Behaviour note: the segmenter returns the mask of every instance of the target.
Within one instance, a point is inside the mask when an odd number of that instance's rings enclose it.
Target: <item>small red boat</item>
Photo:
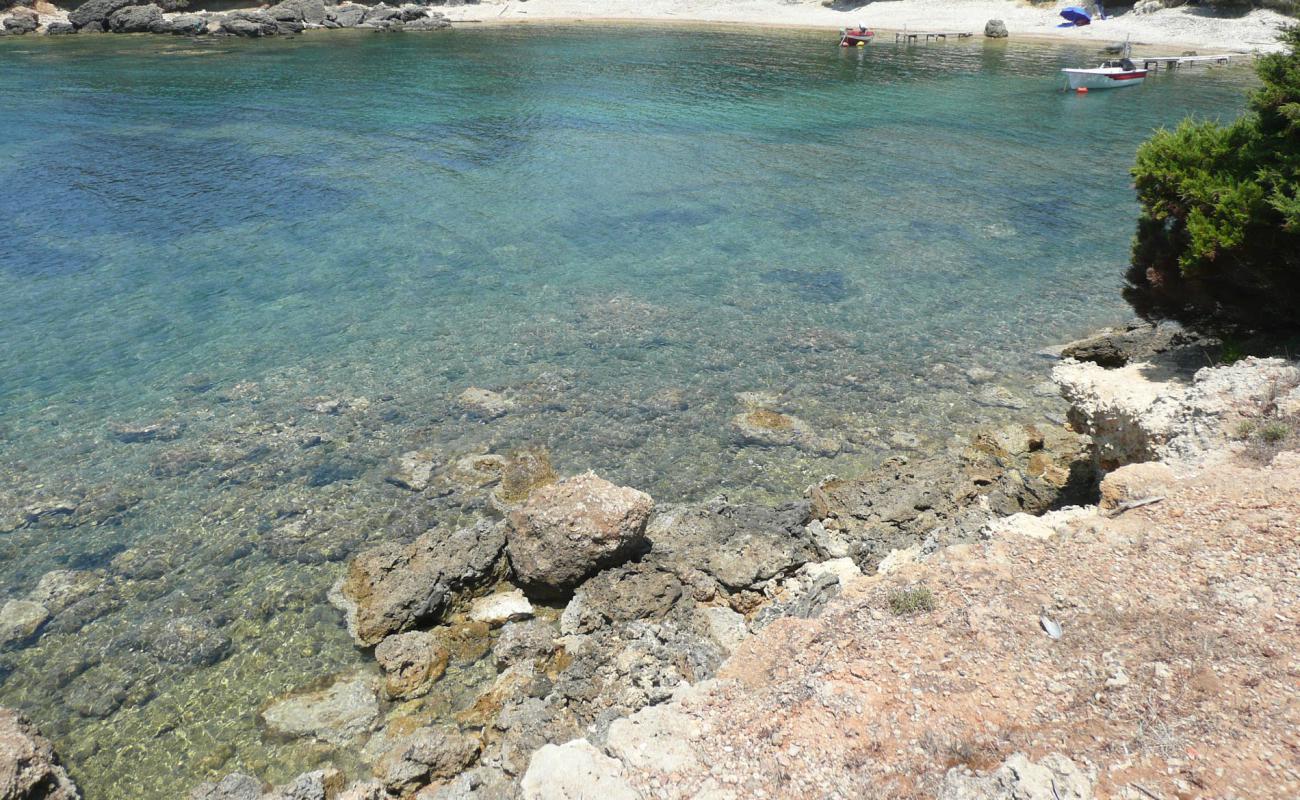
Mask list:
[[[872,41],[876,33],[860,23],[856,29],[848,28],[841,30],[840,46],[845,47],[864,46]]]

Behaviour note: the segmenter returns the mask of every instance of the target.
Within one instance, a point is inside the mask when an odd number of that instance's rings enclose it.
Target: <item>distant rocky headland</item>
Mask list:
[[[221,36],[262,37],[299,34],[309,30],[356,28],[380,31],[430,31],[448,28],[451,24],[444,15],[433,10],[428,3],[406,3],[396,6],[384,4],[326,3],[322,0],[285,0],[265,8],[239,9],[217,12],[184,10],[188,3],[183,0],[161,0],[155,3],[139,3],[135,0],[88,0],[69,11],[42,1],[31,5],[16,5],[0,15],[0,35],[44,34],[53,35],[104,33],[149,33],[185,36]]]

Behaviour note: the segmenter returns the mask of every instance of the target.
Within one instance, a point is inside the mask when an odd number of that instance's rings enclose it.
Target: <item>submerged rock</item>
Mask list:
[[[484,420],[492,420],[503,416],[514,407],[514,403],[503,395],[493,391],[476,387],[470,387],[462,392],[457,399],[457,403],[472,417]],[[366,22],[400,19],[405,20],[401,9],[381,9],[377,8],[366,15]]]
[[[0,646],[15,644],[22,644],[34,638],[51,615],[48,609],[39,603],[28,600],[8,600],[0,608]]]
[[[500,484],[492,495],[492,503],[501,513],[506,513],[524,501],[535,489],[552,484],[558,480],[558,475],[552,465],[549,454],[544,447],[527,447],[510,452],[501,464],[499,472]]]
[[[220,781],[202,783],[195,787],[188,796],[189,800],[261,800],[263,784],[255,777],[240,773],[233,773],[223,777]]]
[[[181,425],[168,419],[140,425],[120,422],[110,423],[108,427],[110,434],[119,441],[125,443],[133,443],[174,440],[181,435]],[[161,10],[157,5],[128,5],[115,10],[107,20],[112,31],[120,33],[149,31],[151,27],[160,24],[163,19]]]
[[[782,447],[792,447],[815,455],[828,456],[835,455],[842,447],[841,443],[832,438],[819,435],[809,424],[795,416],[778,412],[768,407],[759,393],[743,393],[739,400],[747,406],[746,410],[734,416],[730,422],[736,443],[743,446]]]
[[[80,793],[62,765],[49,740],[42,736],[30,719],[20,712],[12,709],[0,708],[0,800],[79,800]]]
[[[430,531],[408,546],[393,543],[385,544],[359,554],[351,563],[339,590],[333,598],[346,612],[349,630],[358,644],[368,646],[376,644],[386,636],[411,629],[420,624],[437,624],[459,596],[489,584],[495,572],[506,541],[503,525],[482,522],[472,527],[459,529],[447,537],[441,530]]]
[[[512,572],[521,583],[533,590],[552,594],[564,592],[598,570],[624,561],[646,545],[645,526],[654,503],[649,495],[629,487],[619,487],[589,472],[535,490],[523,505],[510,513],[507,542]]]
[[[423,491],[429,484],[435,464],[434,457],[431,452],[417,450],[404,453],[397,459],[396,463],[385,479],[388,483],[417,492]]]
[[[363,674],[342,678],[323,690],[294,694],[273,702],[262,711],[260,715],[269,735],[294,738],[310,737],[338,746],[347,745],[372,729],[379,716],[379,705],[372,679]]]

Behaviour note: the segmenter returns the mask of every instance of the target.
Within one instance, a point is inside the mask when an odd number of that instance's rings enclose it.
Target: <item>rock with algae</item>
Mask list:
[[[286,738],[312,738],[338,746],[347,745],[372,730],[379,716],[379,706],[373,679],[364,674],[341,677],[325,689],[296,693],[274,701],[263,709],[260,716],[269,734]]]

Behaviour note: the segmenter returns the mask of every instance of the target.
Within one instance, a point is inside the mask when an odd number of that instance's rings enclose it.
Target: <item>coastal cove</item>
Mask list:
[[[1228,120],[1241,113],[1248,69],[1154,76],[1141,89],[1079,97],[1060,92],[1059,68],[1094,59],[1093,47],[981,41],[842,52],[824,30],[464,25],[434,36],[386,36],[349,31],[262,41],[103,37],[0,40],[0,129],[10,156],[0,163],[5,362],[0,368],[0,601],[29,596],[52,569],[90,572],[116,588],[101,607],[56,614],[37,639],[0,650],[0,704],[24,709],[56,744],[88,799],[178,797],[198,782],[239,770],[276,783],[326,761],[348,768],[356,754],[268,735],[259,714],[270,700],[334,674],[374,669],[325,597],[349,558],[380,541],[409,542],[431,525],[471,525],[486,515],[480,475],[415,500],[399,458],[415,451],[441,467],[543,447],[560,475],[591,471],[665,501],[787,502],[830,473],[851,477],[894,456],[928,456],[964,445],[975,428],[1018,419],[1059,425],[1065,413],[1038,351],[1129,316],[1118,291],[1135,217],[1128,169],[1141,139],[1189,114]],[[492,666],[469,657],[450,666],[438,712],[450,718],[472,700]]]

